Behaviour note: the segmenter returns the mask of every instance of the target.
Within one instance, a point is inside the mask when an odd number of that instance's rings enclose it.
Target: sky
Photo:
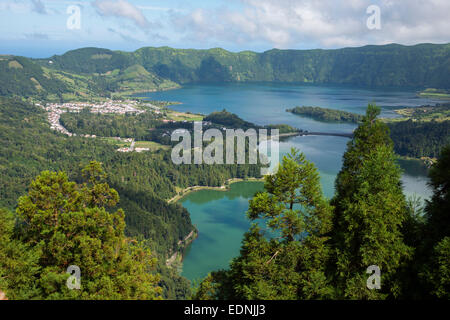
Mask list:
[[[235,52],[249,50],[260,52],[274,48],[285,49],[328,49],[378,44],[398,43],[406,45],[421,43],[450,43],[450,0],[258,0],[77,0],[0,0],[0,54],[13,54],[31,57],[48,57],[81,47],[99,47],[117,50],[132,51],[145,46],[205,49],[219,47]]]

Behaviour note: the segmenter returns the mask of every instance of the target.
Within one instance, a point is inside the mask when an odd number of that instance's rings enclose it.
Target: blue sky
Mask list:
[[[407,45],[426,42],[439,43],[450,43],[450,1],[446,0],[245,0],[187,0],[96,0],[75,1],[67,0],[0,0],[0,54],[15,54],[34,57],[46,57],[80,47],[93,46],[119,50],[132,51],[144,46],[170,46],[178,48],[202,48],[221,47],[233,51],[249,50],[262,51],[274,48],[308,49],[313,48],[335,48],[373,44],[399,43]],[[367,13],[368,7],[374,4],[380,8],[380,29],[368,29],[367,20],[374,12]],[[70,6],[77,6],[80,11],[80,28],[68,29],[67,21],[71,15],[67,11]]]

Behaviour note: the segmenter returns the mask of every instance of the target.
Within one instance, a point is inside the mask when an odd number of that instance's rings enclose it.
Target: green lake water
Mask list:
[[[395,117],[393,109],[408,106],[415,106],[437,102],[432,100],[417,97],[414,90],[379,89],[375,90],[360,88],[263,83],[259,84],[191,85],[177,90],[149,93],[145,96],[153,100],[178,101],[183,103],[172,108],[181,111],[188,111],[208,114],[225,108],[248,121],[260,124],[287,123],[295,127],[311,131],[334,132],[351,132],[356,128],[355,124],[325,123],[287,113],[284,109],[304,105],[334,108],[363,114],[368,102],[374,102],[382,108],[382,117]],[[199,229],[199,236],[186,250],[183,266],[182,275],[192,280],[203,278],[210,271],[227,268],[232,258],[238,255],[243,234],[248,230],[250,223],[245,214],[248,207],[248,201],[256,192],[263,189],[263,182],[240,182],[232,184],[229,191],[201,190],[189,194],[179,201],[190,213],[192,222]],[[346,148],[348,138],[328,136],[296,136],[280,142],[280,157],[294,147],[305,153],[308,160],[314,162],[320,173],[324,195],[331,199],[334,192],[334,180],[342,165],[342,156]],[[426,168],[418,161],[400,160],[399,163],[404,171],[402,179],[404,188],[404,192],[407,196],[415,194],[424,199],[430,197],[431,191],[427,185]]]

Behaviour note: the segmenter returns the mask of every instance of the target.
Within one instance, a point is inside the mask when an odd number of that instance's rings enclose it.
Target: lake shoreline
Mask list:
[[[209,190],[224,191],[228,191],[230,187],[231,184],[239,182],[264,182],[264,178],[263,177],[261,178],[231,178],[225,181],[225,183],[221,186],[194,186],[188,187],[182,190],[178,194],[171,198],[167,200],[167,203],[175,203],[182,199],[185,196],[193,192],[201,190]]]
[[[194,228],[184,239],[179,241],[178,244],[179,247],[176,252],[171,255],[166,261],[165,263],[167,267],[173,267],[179,270],[183,269],[182,268],[185,249],[198,237],[198,231],[194,226]]]
[[[414,158],[416,157],[403,156],[396,154],[396,158],[402,160],[415,161],[419,162],[424,165],[427,169],[429,169],[437,162],[437,158],[426,157]]]
[[[356,124],[344,123],[326,123],[286,112],[286,108],[292,108],[301,103],[307,105],[323,105],[354,113],[363,114],[369,101],[376,101],[384,110],[383,116],[389,117],[392,113],[391,108],[413,107],[435,103],[429,100],[417,98],[414,91],[388,91],[396,94],[386,95],[385,91],[370,90],[354,88],[345,88],[334,86],[300,86],[264,85],[256,84],[240,86],[235,85],[225,86],[209,84],[192,86],[186,85],[179,89],[162,92],[150,93],[145,97],[151,100],[172,101],[181,101],[182,105],[171,105],[169,109],[182,112],[188,111],[199,114],[209,114],[214,111],[226,110],[237,115],[244,120],[260,126],[265,126],[275,123],[282,123],[295,128],[300,128],[309,132],[292,132],[280,134],[280,158],[293,146],[304,152],[308,160],[315,163],[319,171],[323,193],[333,197],[335,178],[342,166],[342,158],[347,146],[347,138],[319,135],[313,133],[352,133]],[[185,250],[173,257],[173,268],[177,269],[182,261],[182,275],[191,280],[203,278],[209,272],[229,267],[229,261],[240,253],[242,236],[249,228],[241,228],[247,223],[244,212],[248,209],[249,190],[256,189],[250,184],[243,187],[239,184],[229,189],[236,189],[229,198],[225,192],[221,193],[205,191],[197,194],[192,191],[210,190],[225,191],[229,190],[226,185],[213,187],[203,186],[195,186],[188,188],[177,188],[173,195],[165,199],[170,203],[177,202],[188,210],[193,224],[198,231],[199,237],[189,244]],[[416,172],[417,162],[405,168],[405,192],[415,193],[426,199],[427,195],[425,172],[419,171],[419,178],[414,175],[407,175],[407,169]],[[268,130],[267,141],[271,138]],[[176,252],[172,252],[167,258],[171,257]]]
[[[181,200],[186,196],[191,193],[196,191],[207,190],[223,191],[225,192],[230,190],[230,186],[235,183],[242,182],[264,182],[264,178],[231,178],[227,179],[223,185],[219,187],[205,186],[196,186],[188,187],[182,190],[181,193],[173,197],[166,202],[169,203],[175,203]],[[186,248],[190,245],[196,240],[200,232],[196,227],[188,234],[184,240],[179,242],[178,244],[180,248],[168,258],[167,258],[165,262],[166,266],[172,268],[176,268],[180,274],[183,266],[183,262],[185,257],[184,253]]]

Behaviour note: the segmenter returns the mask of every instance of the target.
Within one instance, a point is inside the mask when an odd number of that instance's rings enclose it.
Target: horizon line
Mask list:
[[[145,48],[160,49],[166,48],[170,49],[179,50],[207,51],[215,50],[219,49],[227,52],[237,54],[247,52],[249,52],[257,54],[261,54],[275,50],[280,51],[330,51],[350,49],[355,49],[369,47],[385,47],[389,46],[412,47],[424,45],[432,45],[441,46],[450,45],[450,42],[442,43],[437,43],[427,42],[412,44],[411,45],[398,43],[392,42],[394,43],[380,44],[369,44],[358,46],[349,46],[337,48],[322,48],[300,49],[294,49],[286,48],[282,49],[274,47],[263,51],[246,50],[234,51],[222,48],[223,47],[213,47],[205,49],[195,48],[185,48],[166,46],[143,46],[135,50],[129,50],[131,51],[117,49],[117,50],[104,47],[89,46],[72,49],[68,50],[61,54],[54,54],[50,56],[42,58],[33,58],[28,56],[4,53],[0,53],[0,56],[12,56],[23,57],[38,60],[50,58],[56,56],[61,56],[73,51],[76,51],[86,49],[94,49],[107,50],[113,52],[117,52],[134,53]]]

